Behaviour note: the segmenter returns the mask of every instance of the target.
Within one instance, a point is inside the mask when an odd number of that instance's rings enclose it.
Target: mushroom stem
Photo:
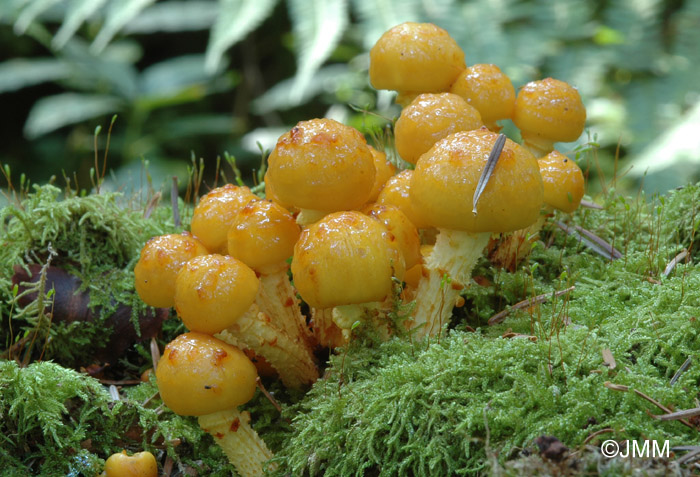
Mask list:
[[[533,224],[523,229],[517,230],[513,232],[502,234],[501,238],[497,242],[496,248],[490,254],[489,259],[493,264],[497,266],[513,272],[517,267],[520,262],[529,256],[532,246],[539,239],[539,233],[543,227],[549,214],[553,211],[550,207],[544,207],[537,221]]]
[[[304,208],[300,208],[299,212],[297,216],[296,221],[298,225],[304,228],[312,224],[317,222],[327,215],[328,215],[328,212],[323,212],[325,211]]]
[[[342,331],[333,320],[333,312],[334,308],[311,308],[311,323],[313,336],[317,344],[323,347],[327,347],[333,349],[347,344],[347,339],[343,336]]]
[[[309,329],[306,323],[306,319],[301,312],[298,298],[287,274],[288,267],[270,274],[260,276],[260,287],[255,301],[260,310],[273,320],[273,324],[284,332],[293,340],[309,348],[311,354],[310,342],[311,338]]]
[[[527,149],[537,158],[541,158],[545,156],[554,150],[554,142],[550,140],[541,138],[532,137],[523,132],[523,146]]]
[[[263,466],[265,462],[272,458],[273,454],[256,432],[250,425],[250,415],[247,411],[241,412],[236,408],[200,416],[198,420],[200,427],[213,436],[218,444],[235,467],[238,473],[243,477],[253,477],[263,475]]]
[[[465,287],[470,278],[473,267],[482,255],[490,237],[490,233],[471,233],[446,229],[440,229],[434,248],[426,260],[425,268],[416,293],[416,304],[414,310],[414,328],[418,328],[416,332],[416,337],[434,336],[439,334],[444,326],[449,320],[461,290]]]
[[[332,321],[340,328],[343,337],[345,341],[349,341],[351,337],[352,331],[356,323],[371,322],[373,327],[379,334],[383,340],[387,340],[391,335],[389,327],[386,326],[386,312],[384,311],[382,302],[367,302],[369,303],[343,305],[334,307],[332,313]]]
[[[311,384],[318,379],[318,371],[309,347],[305,342],[296,341],[285,332],[274,325],[270,317],[259,309],[257,305],[253,304],[248,311],[241,316],[234,325],[215,335],[219,339],[233,345],[249,349],[267,360],[272,367],[276,369],[284,385],[289,388],[300,388]]]

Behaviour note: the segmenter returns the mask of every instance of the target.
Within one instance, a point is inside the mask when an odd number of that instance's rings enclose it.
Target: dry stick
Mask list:
[[[528,307],[537,304],[542,303],[551,298],[557,297],[569,293],[575,289],[575,285],[568,288],[552,293],[545,293],[517,303],[509,308],[502,311],[492,316],[488,321],[488,325],[494,325],[503,322],[508,315],[513,311]]]
[[[607,242],[593,233],[580,226],[576,225],[572,228],[557,220],[556,225],[565,232],[570,235],[577,235],[582,243],[593,251],[606,258],[612,260],[618,259],[622,257],[622,253],[617,250]]]
[[[486,164],[477,184],[473,198],[473,208],[472,213],[476,215],[477,211],[477,205],[478,201],[489,181],[497,164],[506,141],[506,136],[503,134],[499,134],[489,155]]]
[[[658,416],[654,416],[658,419],[663,421],[676,420],[698,416],[700,416],[700,407],[692,409],[679,411],[668,414]]]
[[[669,408],[660,403],[649,396],[638,390],[632,389],[634,393],[651,403],[668,414],[674,414]],[[604,386],[612,390],[626,392],[631,389],[627,386],[614,384],[608,381],[604,382]],[[694,430],[698,429],[685,419],[678,418],[679,422],[680,422]],[[657,419],[661,419],[661,416],[657,416],[650,414],[653,417]]]
[[[591,434],[583,441],[583,445],[587,444],[596,437],[602,434],[607,433],[614,432],[616,431],[612,428],[605,428],[597,431]]]
[[[688,357],[671,379],[670,384],[672,386],[675,384],[682,374],[683,373],[689,368],[692,363],[692,358]]]
[[[687,257],[688,253],[688,249],[684,249],[674,257],[668,264],[665,268],[662,274],[666,278],[673,270],[676,266],[680,262]]]
[[[274,398],[266,389],[262,383],[260,377],[256,377],[256,385],[277,410],[281,413],[282,409],[278,402],[274,399]]]
[[[580,201],[580,206],[593,209],[602,210],[604,209],[604,207],[598,204],[591,201],[583,200]]]
[[[679,464],[686,464],[699,459],[700,457],[700,449],[696,449],[692,451],[691,451],[687,454],[677,459],[676,460],[675,462]]]

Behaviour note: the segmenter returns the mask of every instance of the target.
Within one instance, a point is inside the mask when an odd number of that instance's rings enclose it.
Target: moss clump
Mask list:
[[[43,359],[53,359],[67,366],[89,365],[95,350],[104,346],[110,336],[111,329],[106,329],[105,321],[121,304],[132,308],[130,319],[138,334],[138,317],[146,312],[147,307],[133,291],[133,266],[144,243],[152,236],[182,230],[172,223],[171,211],[168,207],[156,208],[148,219],[121,195],[110,193],[61,198],[61,190],[51,185],[39,186],[20,203],[7,206],[0,211],[0,338],[6,350],[21,337],[37,332],[35,358],[39,355],[46,341]],[[79,279],[81,283],[79,291],[88,291],[90,299],[89,307],[98,317],[90,323],[80,319],[80,313],[69,320],[50,320],[36,300],[22,308],[15,299],[11,278],[19,267],[28,271],[31,264],[44,265],[50,260],[52,266],[60,267]],[[34,288],[41,294],[45,304],[50,308],[51,300],[48,289],[39,289],[38,285]],[[55,310],[57,315],[63,310]]]
[[[194,418],[182,418],[161,407],[154,383],[148,383],[132,388],[116,401],[96,379],[50,362],[38,362],[21,369],[14,361],[0,361],[0,460],[3,464],[2,475],[44,475],[95,476],[101,471],[105,459],[113,453],[127,448],[131,451],[148,450],[158,456],[167,453],[182,471],[190,470],[210,475],[230,476],[233,469],[209,436],[203,433]]]
[[[375,346],[352,345],[340,355],[332,357],[325,379],[318,381],[304,399],[284,412],[293,421],[292,430],[277,458],[280,475],[462,475],[495,469],[540,435],[554,435],[570,447],[581,446],[596,430],[613,429],[588,442],[594,445],[606,439],[648,439],[683,446],[697,440],[697,431],[677,422],[660,422],[648,415],[664,413],[633,390],[675,409],[695,408],[700,367],[692,366],[671,385],[671,378],[700,347],[700,265],[681,263],[666,277],[661,273],[680,248],[692,249],[699,186],[689,186],[667,198],[645,203],[610,195],[603,210],[582,210],[565,220],[584,226],[624,251],[623,258],[613,261],[593,253],[576,238],[550,226],[525,266],[513,275],[493,268],[484,259],[477,269],[481,285],[474,283],[464,292],[468,304],[456,314],[454,329],[439,341],[421,345],[398,339]],[[511,314],[501,325],[486,326],[487,317],[521,300],[575,285],[569,294]],[[533,337],[504,339],[500,336],[512,330]],[[603,350],[609,350],[615,360],[614,367],[603,359]],[[611,389],[606,382],[629,387],[627,392]]]

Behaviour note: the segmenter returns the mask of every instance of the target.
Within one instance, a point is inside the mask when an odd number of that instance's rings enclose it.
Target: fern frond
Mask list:
[[[131,20],[147,7],[155,2],[155,0],[122,0],[118,1],[112,1],[106,15],[105,23],[96,37],[91,46],[91,53],[96,54],[102,52],[116,34]]]
[[[337,45],[349,21],[348,5],[346,0],[288,0],[289,13],[292,20],[292,27],[296,40],[297,63],[298,65],[295,80],[290,94],[291,98],[298,98],[302,96],[309,83],[321,65],[330,55]]]
[[[239,41],[258,26],[265,19],[269,16],[279,0],[219,0],[220,10],[218,19],[212,29],[206,53],[205,68],[208,73],[214,73],[219,69],[223,55],[227,49]]]

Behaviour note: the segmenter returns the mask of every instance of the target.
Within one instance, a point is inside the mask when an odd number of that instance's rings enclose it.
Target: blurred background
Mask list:
[[[470,0],[115,0],[0,0],[0,163],[8,165],[15,182],[21,174],[40,184],[55,176],[60,186],[67,179],[88,190],[97,147],[100,167],[111,127],[106,180],[110,188],[141,187],[146,180],[156,189],[165,187],[176,174],[184,185],[195,160],[204,164],[205,182],[212,184],[218,157],[234,155],[248,182],[279,135],[301,120],[328,115],[376,136],[399,114],[390,93],[373,91],[368,82],[368,51],[384,30],[404,21],[432,22],[446,29],[465,50],[467,64],[494,63],[509,75],[516,89],[531,80],[552,76],[577,86],[589,111],[587,130],[577,143],[559,145],[559,149],[576,157],[589,176],[590,194],[613,185],[630,193],[660,193],[700,178],[700,2],[691,0]],[[515,139],[518,132],[510,125],[504,130]]]

